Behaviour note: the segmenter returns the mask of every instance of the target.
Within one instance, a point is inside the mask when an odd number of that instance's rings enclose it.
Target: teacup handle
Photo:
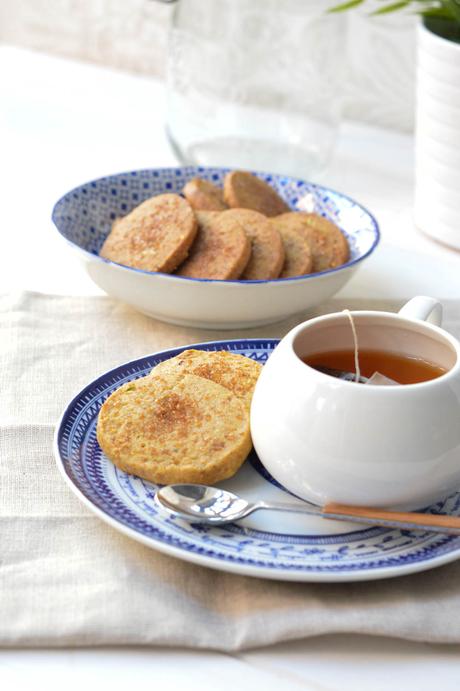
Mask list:
[[[441,326],[442,320],[442,304],[434,298],[425,296],[416,296],[407,302],[400,310],[398,314],[403,317],[408,319],[426,321],[437,326]]]

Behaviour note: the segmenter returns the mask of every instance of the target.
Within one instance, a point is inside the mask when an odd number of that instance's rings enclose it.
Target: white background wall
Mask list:
[[[160,75],[164,75],[167,46],[167,30],[171,12],[171,7],[149,0],[0,0],[0,41],[22,45],[39,50],[108,65],[135,72]],[[369,12],[376,0],[371,0],[364,8],[347,14],[347,55],[346,115],[354,119],[407,131],[413,128],[414,90],[414,32],[416,21],[414,16],[399,13],[379,18],[369,17]]]

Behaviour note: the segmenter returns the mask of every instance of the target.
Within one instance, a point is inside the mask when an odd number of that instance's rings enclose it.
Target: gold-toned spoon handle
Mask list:
[[[349,506],[336,503],[329,503],[322,508],[322,512],[325,518],[347,519],[351,521],[361,522],[365,521],[369,523],[386,527],[395,527],[409,529],[424,529],[436,532],[450,534],[456,534],[460,535],[460,517],[447,515],[438,515],[410,512],[402,512],[366,507]]]

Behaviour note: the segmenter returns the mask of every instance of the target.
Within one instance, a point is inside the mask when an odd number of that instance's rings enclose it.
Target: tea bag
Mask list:
[[[373,373],[374,374],[363,383],[367,384],[378,385],[384,386],[393,385],[399,385],[396,381],[383,375],[377,371]]]
[[[323,373],[333,377],[347,381],[351,381],[364,384],[368,382],[368,378],[360,376],[358,381],[356,377],[355,373],[335,368],[324,366],[315,365],[315,369]]]
[[[381,386],[398,385],[399,383],[389,378],[377,371],[373,373],[371,377],[368,378],[361,376],[359,361],[359,351],[357,335],[353,317],[351,313],[348,309],[343,310],[343,311],[349,319],[353,335],[354,347],[355,374],[351,373],[344,373],[339,377],[359,383]]]

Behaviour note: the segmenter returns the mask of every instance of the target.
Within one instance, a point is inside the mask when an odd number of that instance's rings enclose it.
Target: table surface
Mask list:
[[[54,202],[69,189],[91,179],[113,172],[178,164],[164,134],[165,94],[162,82],[43,55],[2,44],[0,48],[1,97],[0,104],[0,132],[3,244],[0,256],[0,291],[23,289],[65,294],[95,294],[99,293],[53,228],[49,215]],[[432,690],[434,682],[447,691],[459,689],[460,657],[458,646],[444,646],[352,635],[331,635],[237,654],[190,650],[150,648],[51,650],[0,650],[0,682],[5,689],[46,685],[49,691],[64,684],[72,689],[90,683],[118,691],[134,681],[152,680],[164,691],[186,687],[190,691],[209,687],[216,678],[220,691],[237,687],[241,691],[263,684],[266,690],[358,691],[362,689]],[[412,218],[413,174],[413,138],[407,135],[346,123],[342,128],[336,155],[322,183],[355,197],[377,216],[382,229],[382,247],[341,294],[358,297],[391,297],[402,300],[415,292],[435,292],[438,298],[460,297],[460,253],[433,242],[416,231]]]

